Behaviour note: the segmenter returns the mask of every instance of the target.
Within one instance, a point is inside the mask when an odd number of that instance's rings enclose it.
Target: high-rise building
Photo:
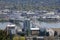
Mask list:
[[[31,20],[28,19],[24,20],[23,25],[23,30],[28,36],[30,33],[30,21]]]

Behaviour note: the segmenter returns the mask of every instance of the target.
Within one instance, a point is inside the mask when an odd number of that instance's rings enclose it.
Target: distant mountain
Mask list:
[[[18,3],[22,4],[26,4],[37,5],[60,5],[60,0],[0,0],[1,1],[5,2],[18,4]]]
[[[58,6],[60,7],[60,0],[0,0],[0,4],[3,4],[4,2],[4,5],[8,5],[15,4],[16,7],[18,5],[23,6],[27,6],[25,5],[30,6],[38,7],[43,6],[50,6],[48,7],[53,6],[59,7]]]

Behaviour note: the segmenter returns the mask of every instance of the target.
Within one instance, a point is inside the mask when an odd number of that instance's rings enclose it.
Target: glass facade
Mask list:
[[[23,26],[24,33],[25,32],[28,36],[30,33],[30,20],[25,20],[23,23],[24,28]]]

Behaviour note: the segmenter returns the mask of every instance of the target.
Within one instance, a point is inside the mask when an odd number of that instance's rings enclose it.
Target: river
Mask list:
[[[52,23],[44,22],[40,22],[40,26],[42,27],[49,28],[60,28],[60,22],[56,23]],[[7,22],[0,22],[0,29],[4,30],[6,27],[6,25],[11,24],[13,23]]]

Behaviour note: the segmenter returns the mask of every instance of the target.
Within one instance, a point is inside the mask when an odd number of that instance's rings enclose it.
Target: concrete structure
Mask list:
[[[16,25],[12,24],[14,25],[11,24],[9,26],[8,24],[6,28],[7,32],[8,35],[8,33],[12,34],[16,34],[16,29],[17,29]]]
[[[54,15],[56,13],[52,11],[45,14],[48,15],[49,14],[50,15]]]
[[[23,32],[27,34],[28,36],[30,33],[30,19],[25,19],[23,23]]]
[[[19,31],[19,33],[23,31],[22,30],[21,28],[16,26],[17,25],[12,24],[8,24],[10,25],[7,25],[5,30],[6,30],[8,35],[8,33],[11,34],[17,34]]]
[[[30,20],[29,19],[25,19],[23,23],[23,27],[25,30],[29,28],[30,28]]]
[[[31,32],[31,36],[32,35],[38,36],[39,34],[39,30],[41,29],[37,28],[30,28]]]

